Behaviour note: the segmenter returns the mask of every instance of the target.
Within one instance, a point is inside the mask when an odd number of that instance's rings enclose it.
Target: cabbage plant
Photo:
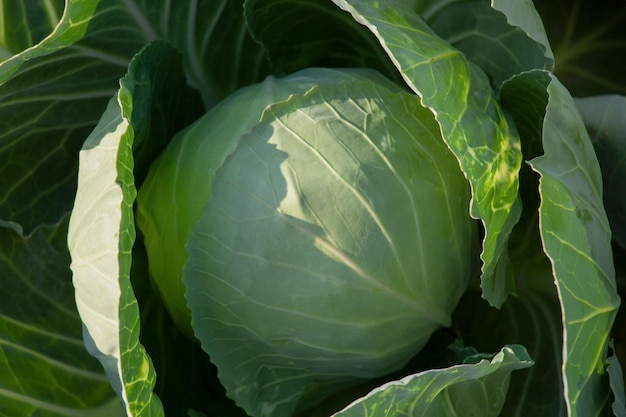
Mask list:
[[[218,368],[220,381],[250,415],[291,415],[294,409],[317,403],[322,392],[400,369],[427,341],[437,328],[451,326],[451,313],[467,287],[474,270],[477,242],[476,226],[468,213],[469,185],[459,169],[457,160],[442,140],[433,114],[421,105],[419,98],[374,72],[312,68],[278,79],[270,77],[258,84],[239,90],[178,135],[155,161],[137,197],[137,224],[144,235],[151,272],[172,316],[182,329],[197,337]],[[295,378],[289,383],[276,388],[275,384]]]
[[[624,292],[626,104],[623,69],[625,14],[615,3],[508,0],[179,0],[175,2],[114,0],[25,2],[9,0],[0,5],[0,389],[0,416],[382,417],[393,416],[626,416],[622,359],[626,356],[622,296]]]

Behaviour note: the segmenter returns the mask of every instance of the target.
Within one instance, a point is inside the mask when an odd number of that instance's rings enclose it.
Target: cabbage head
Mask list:
[[[310,406],[337,389],[399,369],[422,348],[437,328],[450,326],[452,312],[475,272],[478,239],[476,222],[469,217],[470,190],[457,161],[442,140],[436,119],[418,97],[372,71],[311,68],[283,78],[270,78],[235,93],[177,136],[154,164],[138,195],[138,224],[145,237],[151,274],[176,325],[198,339],[215,364],[228,394],[251,415],[281,417]]]

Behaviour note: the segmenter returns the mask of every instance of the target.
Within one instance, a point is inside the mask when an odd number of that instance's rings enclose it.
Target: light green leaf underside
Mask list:
[[[146,120],[150,120],[151,98],[159,87],[181,91],[186,87],[165,82],[173,70],[158,64],[162,61],[175,62],[179,57],[165,43],[155,43],[146,47],[131,62],[128,74],[121,82],[121,90],[111,101],[99,124],[87,140],[81,152],[78,191],[70,225],[69,239],[77,303],[87,331],[86,342],[92,352],[103,364],[114,387],[125,404],[129,416],[163,416],[163,410],[160,401],[152,392],[156,377],[151,360],[139,342],[139,311],[130,281],[131,252],[135,237],[133,206],[136,194],[133,173],[133,141],[136,135],[147,133],[133,130],[138,126],[147,127]]]
[[[626,193],[624,189],[626,181],[626,97],[614,95],[583,98],[574,101],[580,111],[590,136],[599,161],[603,180],[603,194],[604,202],[612,232],[612,238],[626,249]]]
[[[86,351],[82,341],[81,321],[76,309],[70,271],[68,267],[69,259],[63,239],[68,226],[66,220],[59,225],[37,228],[29,237],[22,237],[10,229],[0,228],[0,341],[0,415],[9,417],[29,417],[35,415],[44,417],[89,416],[122,416],[122,409],[99,364]]]
[[[407,83],[421,98],[424,105],[432,109],[440,126],[443,138],[458,159],[462,169],[472,186],[473,197],[470,209],[472,216],[482,219],[486,232],[481,257],[483,261],[482,285],[484,297],[493,305],[500,306],[514,289],[506,250],[508,236],[521,211],[518,196],[518,171],[521,164],[521,153],[518,139],[515,132],[511,130],[495,99],[487,78],[481,70],[466,60],[461,52],[453,48],[434,33],[406,2],[392,1],[383,4],[373,0],[334,0],[338,6],[351,13],[354,18],[375,33]]]
[[[211,198],[200,220],[192,228],[188,241],[189,258],[183,273],[196,334],[220,371],[220,379],[235,400],[251,414],[262,416],[289,416],[294,409],[310,406],[342,387],[398,369],[422,347],[436,327],[450,325],[449,315],[466,287],[472,268],[476,237],[466,210],[469,190],[454,158],[439,139],[438,127],[431,114],[412,93],[392,92],[367,80],[319,87],[268,108],[263,118],[216,175]],[[451,261],[443,261],[433,253],[447,253]],[[427,236],[449,237],[439,240]]]
[[[507,392],[510,378],[513,371],[529,367],[534,364],[523,347],[513,345],[505,347],[490,360],[482,360],[477,363],[459,365],[443,369],[431,370],[408,376],[398,381],[393,381],[381,386],[332,416],[335,417],[360,417],[364,416],[379,417],[413,416],[434,417],[478,416],[493,417],[498,416]]]
[[[610,239],[611,233],[602,202],[602,187],[600,169],[590,140],[573,100],[567,91],[555,77],[550,74],[550,82],[547,88],[549,98],[543,125],[543,143],[544,155],[530,161],[531,167],[541,175],[539,192],[541,197],[540,216],[540,229],[545,251],[551,261],[562,309],[564,332],[563,373],[565,396],[570,416],[583,416],[600,415],[609,405],[608,379],[604,370],[610,331],[620,302],[617,294]]]

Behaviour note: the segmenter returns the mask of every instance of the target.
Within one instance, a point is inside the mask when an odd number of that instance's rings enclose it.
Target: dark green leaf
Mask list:
[[[106,107],[108,99],[113,96],[132,56],[150,40],[168,39],[184,52],[184,61],[190,84],[199,89],[207,108],[243,84],[255,82],[264,77],[266,65],[264,53],[247,33],[239,1],[156,2],[146,1],[138,3],[119,0],[108,1],[68,2],[63,18],[52,34],[39,44],[0,64],[0,161],[0,189],[5,190],[0,198],[0,223],[27,234],[39,224],[54,224],[69,211],[76,188],[76,167],[78,150]],[[196,115],[205,108],[178,109]]]
[[[555,73],[573,95],[578,97],[605,94],[626,94],[626,85],[623,68],[626,64],[626,5],[623,0],[605,0],[601,2],[592,2],[581,0],[535,0],[534,2],[544,22],[555,55]]]
[[[248,25],[254,38],[267,50],[274,69],[279,74],[288,74],[307,67],[366,67],[375,69],[392,78],[399,78],[397,72],[374,35],[328,1],[310,0],[274,0],[270,1],[248,0],[245,3],[245,13]]]
[[[606,361],[607,365],[607,371],[609,375],[610,384],[613,397],[612,411],[615,417],[626,417],[626,402],[624,376],[621,365],[618,358],[614,353],[614,349],[612,345],[610,350],[613,350],[613,355],[609,356]]]
[[[68,223],[66,219],[57,226],[36,228],[30,236],[24,237],[7,228],[0,228],[0,342],[0,416],[27,417],[35,415],[45,417],[86,416],[123,416],[123,411],[100,365],[85,349],[83,344],[81,320],[76,309],[69,265],[69,255],[64,241]]]
[[[482,68],[489,77],[495,88],[499,88],[501,84],[512,76],[533,69],[552,69],[553,59],[539,18],[531,3],[519,0],[499,2],[507,15],[495,9],[487,2],[483,0],[442,2],[437,0],[423,0],[418,3],[417,10],[436,33],[456,48],[462,51],[468,59]]]
[[[52,31],[60,19],[63,9],[63,1],[59,0],[48,1],[44,0],[35,0],[27,2],[20,0],[5,0],[0,6],[0,62],[6,60],[39,42]]]
[[[576,104],[582,115],[586,127],[591,137],[592,142],[599,161],[603,180],[603,198],[614,239],[624,248],[626,248],[626,194],[623,189],[626,182],[626,97],[612,95],[591,97],[576,100]]]
[[[503,100],[519,125],[524,124],[530,126],[524,139],[530,142],[537,140],[538,127],[541,126],[541,146],[536,150],[537,143],[528,147],[533,149],[528,156],[533,158],[529,163],[540,176],[539,189],[541,203],[539,209],[540,232],[545,252],[550,260],[563,315],[563,388],[569,416],[595,415],[608,407],[608,380],[604,371],[609,336],[619,304],[610,240],[611,233],[602,202],[602,186],[599,166],[590,140],[574,102],[568,92],[552,74],[544,71],[534,71],[515,77],[502,90]],[[516,103],[515,96],[521,91],[526,92],[526,99]],[[540,112],[545,105],[545,113]]]
[[[561,371],[562,335],[562,326],[560,305],[553,282],[551,263],[543,252],[539,235],[538,216],[538,201],[523,194],[525,211],[510,237],[511,257],[518,293],[497,310],[488,306],[480,297],[478,288],[467,292],[454,315],[455,324],[465,344],[473,346],[482,352],[493,351],[507,342],[525,346],[536,365],[526,371],[513,374],[508,395],[501,416],[567,417],[567,410],[563,396]],[[521,185],[528,179],[534,183],[533,193],[537,194],[537,179],[535,175],[531,177],[522,176]]]

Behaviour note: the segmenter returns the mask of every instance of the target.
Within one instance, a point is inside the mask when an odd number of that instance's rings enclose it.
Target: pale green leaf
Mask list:
[[[185,88],[181,67],[176,71],[162,62],[175,63],[181,58],[163,42],[148,45],[131,62],[127,76],[122,79],[120,91],[111,101],[99,124],[86,141],[80,156],[78,190],[71,220],[68,240],[71,253],[77,302],[86,330],[86,342],[91,351],[103,364],[114,387],[125,405],[129,416],[152,416],[164,415],[160,400],[152,393],[155,382],[155,374],[151,360],[139,342],[139,311],[130,280],[132,253],[135,235],[133,206],[136,194],[135,188],[133,146],[135,139],[150,140],[153,147],[158,148],[159,144],[149,132],[158,132],[163,125],[151,116],[166,113],[176,117],[177,101],[152,104],[151,99],[162,95],[171,96],[172,91],[177,91],[179,100],[183,100]],[[174,129],[178,121],[173,117],[164,126],[169,129]]]
[[[398,381],[393,381],[381,386],[332,416],[335,417],[359,417],[363,416],[382,417],[412,416],[429,417],[446,417],[469,416],[494,417],[498,416],[506,396],[512,371],[528,368],[534,363],[522,346],[512,345],[503,348],[489,360],[483,359],[474,363],[466,363],[448,368],[432,370],[408,376]]]
[[[521,212],[521,207],[518,195],[518,173],[521,163],[520,145],[515,131],[511,129],[496,100],[486,76],[480,69],[468,61],[462,53],[437,36],[405,1],[390,1],[383,4],[373,0],[334,0],[338,6],[351,13],[354,19],[366,26],[376,35],[409,86],[421,97],[423,104],[432,110],[440,126],[443,138],[457,158],[462,169],[472,186],[472,200],[470,211],[473,217],[482,219],[486,231],[481,257],[483,261],[482,285],[484,297],[493,305],[501,306],[514,289],[507,252],[508,237]]]
[[[576,100],[576,105],[580,111],[590,136],[599,161],[603,180],[603,192],[604,204],[611,227],[613,239],[619,243],[622,247],[626,249],[626,194],[623,190],[626,179],[626,97],[614,95],[590,97]]]

